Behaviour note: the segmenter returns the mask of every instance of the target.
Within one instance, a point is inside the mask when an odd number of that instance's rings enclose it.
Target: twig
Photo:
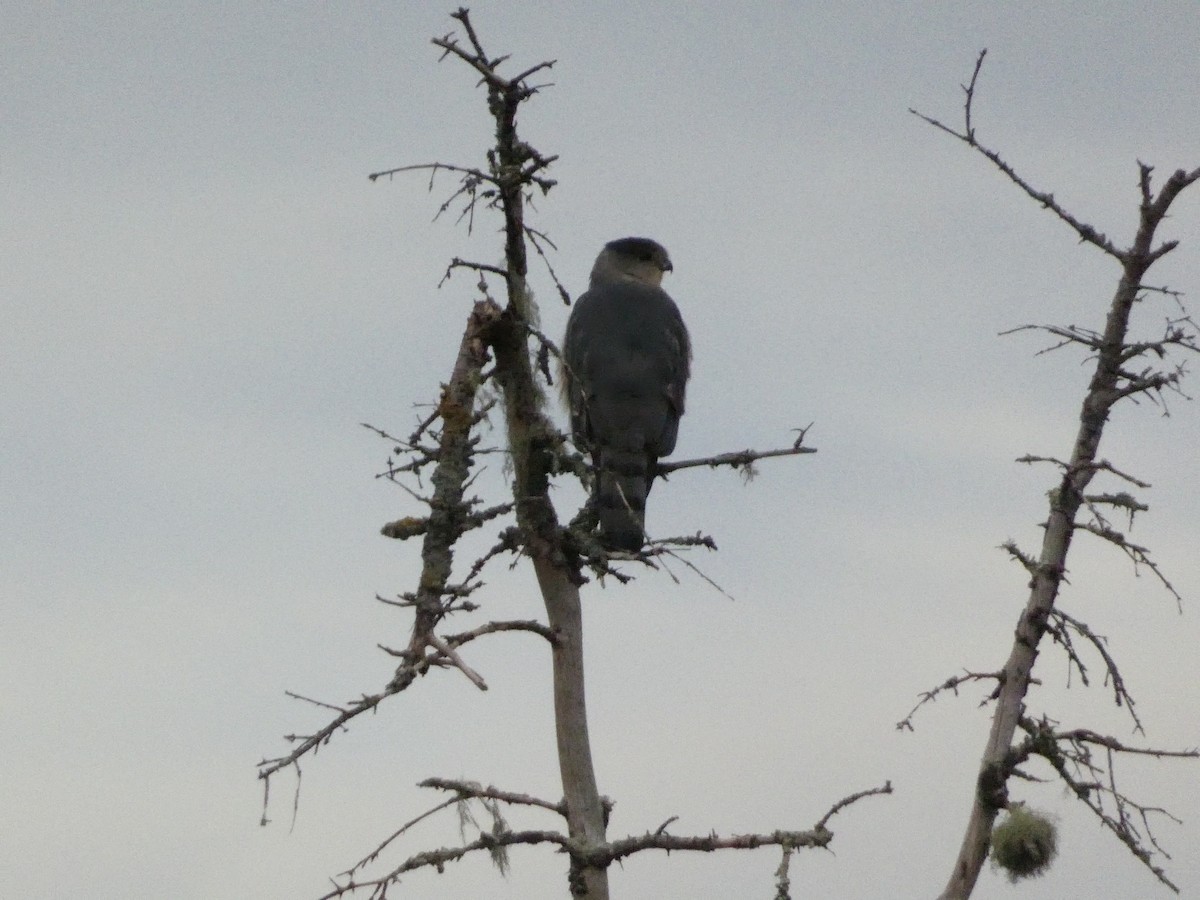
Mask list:
[[[1144,734],[1144,729],[1135,709],[1135,701],[1127,689],[1116,662],[1108,650],[1105,638],[1094,633],[1087,624],[1056,608],[1050,612],[1051,622],[1058,623],[1048,628],[1049,632],[1064,648],[1068,655],[1069,660],[1078,670],[1086,686],[1087,682],[1086,668],[1072,645],[1069,635],[1070,631],[1074,631],[1090,643],[1103,660],[1106,673],[1105,681],[1112,684],[1115,705],[1125,707],[1133,722],[1136,732]]]
[[[649,558],[659,558],[668,557],[678,560],[714,589],[731,601],[736,599],[726,591],[714,580],[693,563],[676,552],[670,545],[695,545],[702,546],[715,551],[716,545],[711,538],[698,534],[692,538],[675,538],[654,541],[644,555]]]
[[[453,797],[438,804],[415,817],[404,824],[380,843],[373,851],[361,859],[346,870],[339,874],[339,877],[351,877],[362,868],[374,862],[388,846],[414,826],[433,815],[459,802],[459,797]]]
[[[998,684],[1003,682],[1003,672],[980,673],[967,671],[963,675],[953,676],[932,689],[921,694],[917,703],[902,720],[898,721],[895,726],[897,730],[908,731],[914,731],[912,720],[919,709],[926,704],[935,701],[939,694],[950,689],[957,697],[959,687],[970,682],[986,680],[994,680]],[[993,691],[990,696],[981,702],[981,706],[989,700],[995,699],[997,691]]]
[[[474,685],[482,691],[486,691],[488,687],[483,677],[468,666],[456,651],[436,634],[431,633],[426,637],[427,642],[435,648],[469,679]]]
[[[561,801],[554,803],[526,794],[501,790],[491,786],[483,787],[478,783],[439,778],[427,778],[417,786],[453,792],[457,795],[456,799],[468,798],[485,798],[495,800],[509,804],[539,807],[555,813],[565,818],[566,814],[565,802]]]
[[[573,845],[570,839],[557,832],[528,830],[495,834],[482,832],[478,839],[462,846],[426,851],[414,855],[382,877],[357,883],[352,878],[344,884],[336,884],[332,890],[321,896],[318,900],[333,900],[363,891],[370,891],[372,900],[384,900],[388,886],[399,883],[401,875],[429,866],[440,872],[444,871],[446,864],[458,860],[471,853],[482,850],[490,852],[499,847],[505,847],[519,844],[534,845],[548,842],[570,849]]]
[[[702,836],[678,836],[669,834],[663,827],[656,831],[615,841],[607,850],[598,854],[595,861],[611,863],[645,850],[686,851],[711,852],[724,849],[752,849],[764,846],[778,846],[794,849],[804,847],[827,847],[834,835],[827,827],[831,818],[847,807],[864,798],[893,793],[890,781],[882,786],[854,793],[836,802],[811,830],[803,831],[776,831],[768,833],[734,835],[723,838],[714,833]]]
[[[383,177],[391,177],[397,174],[414,171],[428,170],[435,174],[440,170],[460,173],[480,180],[494,183],[494,179],[486,173],[476,168],[438,162],[422,164],[412,164],[372,173],[368,175],[369,180],[374,181]]]
[[[987,158],[1003,173],[1029,196],[1051,211],[1074,230],[1082,241],[1090,243],[1122,262],[1126,259],[1125,252],[1117,249],[1106,236],[1091,226],[1079,221],[1056,202],[1052,194],[1038,191],[1016,173],[998,154],[977,141],[972,118],[974,96],[977,82],[987,52],[985,48],[978,55],[969,85],[964,87],[965,95],[964,109],[966,126],[964,132],[960,132],[910,107],[909,112],[942,131],[964,142]]]
[[[684,469],[705,466],[712,468],[723,466],[746,469],[760,459],[816,453],[815,448],[793,446],[789,448],[766,451],[745,450],[720,454],[708,457],[669,462],[659,461],[656,467],[656,474],[663,475]]]

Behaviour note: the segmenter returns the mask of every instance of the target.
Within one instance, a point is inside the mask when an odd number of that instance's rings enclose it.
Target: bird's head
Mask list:
[[[609,242],[597,257],[591,273],[591,284],[623,280],[632,280],[656,286],[661,285],[664,272],[674,270],[666,249],[654,240],[638,237],[626,237]]]

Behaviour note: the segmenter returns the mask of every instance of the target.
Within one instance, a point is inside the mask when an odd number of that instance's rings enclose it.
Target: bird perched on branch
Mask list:
[[[672,453],[676,443],[679,420],[684,411],[691,352],[688,333],[677,306],[661,286],[663,274],[673,268],[666,249],[651,239],[632,237],[613,240],[604,247],[593,265],[588,290],[578,299],[569,318],[563,344],[564,384],[576,444],[589,450],[596,473],[596,499],[602,541],[612,549],[636,551],[645,543],[644,508],[659,457]]]

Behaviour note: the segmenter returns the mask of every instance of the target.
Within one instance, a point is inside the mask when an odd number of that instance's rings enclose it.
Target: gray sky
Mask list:
[[[478,165],[490,132],[474,77],[428,44],[454,25],[439,4],[24,4],[0,3],[0,193],[4,250],[0,255],[0,600],[0,895],[17,898],[304,898],[437,798],[413,786],[427,776],[464,777],[557,799],[546,652],[534,638],[497,639],[467,654],[492,687],[482,695],[456,674],[432,675],[306,762],[296,827],[289,829],[293,781],[277,779],[266,829],[254,764],[325,718],[284,689],[336,703],[380,688],[392,664],[374,645],[403,643],[409,619],[372,599],[414,587],[417,549],[378,536],[381,523],[420,510],[398,489],[373,479],[390,450],[358,422],[406,433],[448,372],[473,288],[465,276],[435,289],[450,257],[498,258],[493,219],[467,231],[431,218],[452,183],[417,176],[371,185],[368,171],[436,160]],[[676,834],[808,828],[841,796],[892,780],[897,793],[854,806],[835,819],[835,853],[802,853],[791,868],[797,895],[837,898],[934,896],[956,853],[988,721],[975,690],[925,709],[912,735],[893,730],[921,692],[959,671],[999,668],[1025,594],[1023,574],[995,548],[1008,537],[1035,551],[1051,472],[1013,464],[1020,454],[1066,455],[1088,371],[1070,351],[1036,357],[1045,340],[996,333],[1031,321],[1099,327],[1117,270],[982,161],[905,112],[912,105],[958,124],[963,82],[980,47],[990,48],[976,106],[978,132],[1034,183],[1123,244],[1135,227],[1137,158],[1167,171],[1200,165],[1200,17],[1192,0],[1167,3],[660,3],[635,13],[620,4],[477,3],[472,14],[489,49],[523,65],[554,57],[553,83],[520,118],[526,139],[560,159],[535,221],[558,241],[557,272],[578,293],[599,245],[617,235],[650,234],[669,246],[676,268],[668,283],[693,332],[696,365],[678,456],[785,445],[808,422],[818,455],[767,463],[748,487],[729,472],[683,472],[653,492],[651,534],[713,533],[722,552],[696,561],[737,600],[731,602],[684,569],[586,593],[589,704],[600,787],[617,801],[610,834],[640,833],[677,814]],[[1187,599],[1183,616],[1151,576],[1089,540],[1078,542],[1063,607],[1108,637],[1155,746],[1200,744],[1198,407],[1172,398],[1170,419],[1149,403],[1116,412],[1102,454],[1154,484],[1135,529]],[[977,898],[1146,897],[1169,894],[1055,784],[1017,786],[1016,795],[1060,817],[1062,856],[1045,879],[1016,889],[986,871]],[[774,851],[711,856],[641,855],[613,872],[615,897],[769,897]],[[1200,891],[1200,766],[1130,760],[1117,769],[1122,789],[1185,820],[1155,829],[1186,897]],[[504,882],[480,859],[407,879],[399,897],[563,897],[562,857],[521,848]],[[1094,663],[1087,691],[1048,647],[1030,710],[1136,741]],[[1153,278],[1200,299],[1200,191],[1192,188],[1162,234],[1185,241]],[[484,616],[525,619],[541,610],[530,572],[493,571]],[[449,817],[418,831],[384,862],[458,839]],[[544,329],[559,335],[568,314],[539,270]],[[1146,336],[1173,310],[1155,298],[1138,312]],[[551,828],[551,821],[514,812],[512,823]]]

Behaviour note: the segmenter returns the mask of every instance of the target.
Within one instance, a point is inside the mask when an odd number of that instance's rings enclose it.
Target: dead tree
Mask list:
[[[1120,273],[1103,327],[1094,330],[1075,326],[1026,325],[1016,329],[1048,332],[1060,347],[1082,347],[1094,362],[1091,379],[1080,410],[1078,434],[1066,457],[1024,456],[1017,462],[1048,465],[1057,472],[1057,483],[1050,492],[1041,551],[1032,555],[1009,541],[1003,549],[1029,573],[1029,596],[1019,618],[1010,655],[999,671],[958,675],[923,696],[918,707],[943,691],[977,679],[993,683],[994,716],[980,767],[962,846],[941,898],[959,900],[969,897],[993,842],[994,822],[1002,809],[1027,816],[1008,790],[1013,777],[1027,777],[1026,766],[1041,760],[1164,885],[1178,891],[1154,858],[1161,850],[1151,829],[1152,816],[1170,814],[1138,804],[1116,788],[1111,773],[1114,758],[1121,754],[1147,754],[1159,757],[1198,757],[1198,750],[1170,751],[1133,746],[1085,728],[1066,728],[1044,716],[1033,716],[1025,706],[1035,664],[1046,637],[1064,651],[1070,667],[1087,683],[1085,653],[1097,653],[1116,703],[1128,711],[1136,731],[1143,731],[1117,664],[1102,638],[1084,622],[1058,606],[1072,540],[1080,533],[1099,538],[1155,575],[1179,603],[1180,597],[1144,547],[1133,542],[1110,521],[1116,515],[1133,515],[1148,508],[1131,492],[1151,487],[1099,455],[1100,444],[1111,409],[1122,401],[1146,396],[1160,403],[1165,393],[1179,390],[1185,364],[1170,361],[1181,352],[1198,352],[1200,332],[1188,315],[1178,292],[1146,282],[1150,268],[1178,245],[1174,240],[1157,243],[1156,233],[1180,192],[1200,179],[1200,169],[1174,171],[1155,191],[1151,166],[1138,163],[1139,204],[1136,234],[1130,246],[1119,247],[1098,229],[1072,215],[1049,193],[1037,190],[996,152],[978,141],[973,119],[975,92],[984,56],[981,51],[965,93],[965,121],[961,132],[913,109],[909,111],[978,152],[1019,188],[1073,230],[1081,242],[1093,246],[1116,263]],[[1172,305],[1160,337],[1138,340],[1130,336],[1132,312],[1151,297]],[[1018,842],[1028,849],[1027,871],[1009,870],[1014,875],[1034,873],[1048,863],[1054,852],[1054,830],[1043,822]],[[1091,486],[1097,477],[1117,487],[1099,490]],[[897,727],[911,728],[912,712]]]
[[[625,565],[653,565],[656,559],[690,546],[716,547],[705,535],[652,542],[639,554],[609,555],[590,535],[588,509],[564,527],[548,494],[553,477],[590,477],[580,452],[571,450],[546,411],[557,347],[534,327],[538,319],[528,280],[529,248],[544,260],[553,243],[526,222],[527,200],[555,187],[547,171],[557,157],[541,153],[517,134],[517,110],[545,87],[531,80],[554,65],[543,61],[506,78],[500,71],[507,58],[487,55],[465,8],[452,13],[463,33],[434,39],[443,56],[470,66],[484,89],[496,136],[485,166],[434,163],[404,166],[371,175],[372,180],[420,170],[457,176],[457,186],[440,211],[457,206],[469,228],[478,214],[501,216],[504,266],[454,259],[446,274],[465,269],[477,275],[480,295],[469,314],[451,374],[432,413],[405,439],[375,429],[398,448],[385,474],[397,481],[428,471],[432,494],[421,497],[429,514],[388,523],[382,533],[396,539],[421,538],[423,568],[417,588],[390,602],[413,611],[414,623],[407,647],[389,651],[399,662],[385,688],[345,705],[319,704],[337,711],[325,727],[311,734],[290,736],[291,752],[260,763],[259,776],[264,782],[264,820],[271,777],[307,758],[355,718],[414,685],[418,677],[439,669],[456,670],[482,690],[487,682],[467,661],[463,647],[486,637],[524,631],[547,641],[553,659],[553,693],[563,799],[552,801],[469,782],[430,778],[421,785],[451,796],[407,824],[339,876],[326,898],[362,895],[380,899],[409,871],[443,866],[470,853],[487,852],[503,869],[505,848],[515,844],[551,844],[569,857],[568,887],[572,896],[597,900],[608,898],[607,867],[635,853],[651,849],[705,851],[777,846],[783,855],[776,873],[776,898],[787,898],[788,859],[798,847],[827,847],[833,836],[827,824],[844,807],[864,797],[891,791],[890,785],[854,793],[835,803],[812,828],[729,836],[679,836],[669,833],[670,818],[655,831],[613,840],[607,836],[608,801],[599,792],[592,763],[585,703],[580,588],[594,575],[629,580]],[[544,599],[548,621],[491,621],[454,634],[442,630],[450,616],[478,611],[482,572],[489,562],[506,553],[529,559]],[[377,877],[364,874],[395,840],[432,812],[467,803],[483,804],[494,825],[461,846],[417,853]],[[489,505],[471,494],[473,465],[483,439],[479,426],[498,396],[507,426],[506,454],[511,462],[512,499]],[[747,469],[761,458],[810,453],[802,434],[789,448],[764,452],[749,450],[661,465],[660,473],[704,465]],[[497,528],[494,547],[454,581],[456,543],[467,532],[482,528]],[[566,830],[511,830],[502,814],[503,807],[548,810],[565,820]],[[568,298],[547,260],[547,272],[564,300]],[[491,297],[492,282],[502,283],[503,303]]]

